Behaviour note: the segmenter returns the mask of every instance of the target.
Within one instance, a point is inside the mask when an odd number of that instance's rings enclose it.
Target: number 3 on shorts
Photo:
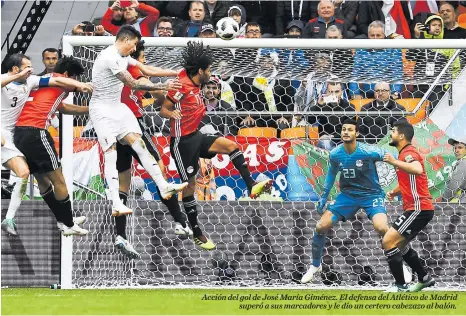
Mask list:
[[[382,198],[377,198],[373,200],[373,207],[384,207],[384,199]]]
[[[404,215],[400,215],[402,216],[399,216],[395,223],[399,228],[403,222],[406,218]]]

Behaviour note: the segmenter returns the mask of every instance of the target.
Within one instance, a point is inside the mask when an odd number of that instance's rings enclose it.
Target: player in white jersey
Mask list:
[[[129,145],[137,154],[144,168],[154,181],[160,190],[163,199],[167,199],[187,186],[187,183],[177,184],[167,182],[164,178],[159,166],[147,149],[144,142],[141,138],[142,132],[136,118],[129,108],[121,102],[121,93],[125,84],[135,90],[151,91],[156,90],[178,89],[182,86],[176,81],[171,81],[166,84],[155,84],[142,80],[135,80],[127,70],[128,64],[138,67],[144,75],[151,76],[157,75],[161,69],[142,64],[129,56],[136,50],[136,46],[141,38],[141,34],[131,26],[125,25],[120,28],[117,34],[115,43],[102,51],[95,61],[92,71],[92,82],[95,89],[89,105],[89,114],[100,144],[104,153],[105,164],[104,168],[105,178],[109,187],[110,197],[113,203],[112,215],[117,216],[131,214],[132,210],[125,206],[119,197],[119,178],[116,166],[117,159],[116,142],[118,141],[124,145]]]
[[[16,124],[18,118],[28,98],[31,91],[40,87],[53,86],[65,88],[71,90],[78,90],[84,92],[92,92],[92,86],[69,78],[62,78],[40,77],[32,75],[33,70],[30,59],[28,56],[19,53],[9,56],[4,64],[9,72],[1,75],[1,133],[2,140],[1,163],[15,174],[17,179],[12,193],[9,207],[5,220],[1,223],[1,228],[11,235],[17,235],[16,226],[13,219],[16,212],[20,205],[29,174],[29,169],[22,153],[14,146],[13,139],[13,130]]]

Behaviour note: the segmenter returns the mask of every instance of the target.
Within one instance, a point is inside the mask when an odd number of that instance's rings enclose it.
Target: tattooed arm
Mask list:
[[[116,74],[117,78],[123,82],[126,85],[130,87],[134,90],[142,90],[146,91],[161,90],[167,90],[168,88],[168,84],[160,83],[155,84],[146,80],[142,78],[136,80],[132,76],[127,70],[124,70]]]

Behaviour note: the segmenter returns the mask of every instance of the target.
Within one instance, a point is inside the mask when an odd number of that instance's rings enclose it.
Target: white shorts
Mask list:
[[[5,140],[5,145],[1,147],[1,162],[3,166],[8,160],[9,160],[15,157],[24,157],[24,155],[18,150],[14,144],[13,139],[13,134],[10,132],[5,130],[1,130],[1,135]]]
[[[107,150],[114,144],[130,133],[134,133],[142,135],[142,131],[134,114],[125,104],[121,103],[117,104],[103,104],[91,105],[89,109],[89,115],[103,151]]]

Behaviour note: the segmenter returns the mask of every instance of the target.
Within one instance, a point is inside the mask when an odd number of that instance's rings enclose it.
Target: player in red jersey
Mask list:
[[[382,243],[392,273],[395,279],[395,285],[386,291],[393,292],[407,291],[416,292],[434,285],[435,281],[427,272],[423,266],[416,251],[408,246],[409,242],[416,237],[421,230],[431,221],[434,215],[434,208],[431,195],[428,189],[428,179],[425,170],[423,158],[411,143],[414,133],[413,126],[404,118],[395,123],[391,132],[391,140],[389,144],[397,148],[400,156],[396,159],[389,153],[385,154],[384,161],[395,166],[398,178],[398,187],[388,193],[387,197],[390,201],[396,195],[401,193],[404,213],[398,217],[392,226],[383,238]],[[405,285],[402,264],[403,259],[417,273],[418,282],[408,287]]]
[[[58,156],[54,146],[54,141],[47,130],[51,117],[57,110],[66,114],[81,115],[88,114],[88,107],[65,104],[61,102],[69,94],[65,89],[54,87],[47,87],[32,91],[17,121],[13,138],[15,146],[24,154],[29,167],[30,173],[35,175],[41,195],[57,219],[57,225],[62,231],[63,235],[85,235],[89,232],[82,228],[73,220],[71,203]],[[74,78],[84,73],[84,69],[78,61],[72,57],[64,57],[57,64],[51,77],[67,77]]]
[[[157,162],[165,178],[166,178],[165,169],[161,156],[148,131],[143,119],[143,110],[142,101],[145,91],[131,89],[131,87],[125,85],[122,91],[121,98],[121,102],[127,105],[135,115],[137,119],[142,132],[141,138],[144,142],[147,149],[151,155]],[[126,206],[131,182],[131,168],[133,156],[139,161],[139,157],[131,146],[122,144],[117,141],[117,161],[116,165],[119,175],[119,196]],[[131,244],[127,241],[126,232],[126,215],[115,216],[116,236],[115,245],[122,253],[130,258],[137,258],[139,255]],[[175,229],[175,234],[180,235],[192,235],[191,229],[187,226],[185,217],[183,215],[176,195],[172,195],[169,199],[165,199],[161,198],[161,202],[165,205],[176,222]],[[144,44],[141,41],[137,46],[136,51],[130,56],[141,63],[145,64]],[[127,70],[135,80],[149,80],[141,71],[138,67],[129,65]],[[176,77],[177,71],[163,69],[154,67],[154,70],[158,70],[158,76],[169,77]],[[160,197],[162,197],[158,187],[156,186],[157,191]],[[159,91],[154,92],[159,94]]]
[[[182,181],[188,181],[188,186],[183,191],[183,204],[190,224],[193,231],[194,242],[204,249],[209,250],[215,248],[215,244],[203,234],[197,222],[197,204],[194,197],[195,187],[195,177],[199,169],[199,157],[210,159],[217,154],[228,154],[234,166],[238,169],[248,188],[251,197],[255,198],[271,187],[273,180],[267,180],[257,183],[252,178],[243,154],[239,149],[236,143],[223,137],[202,134],[198,129],[206,110],[201,94],[201,85],[210,81],[212,57],[209,47],[204,49],[202,42],[188,42],[187,46],[182,53],[184,69],[177,75],[183,87],[177,91],[169,91],[160,111],[162,117],[170,118],[171,122],[170,134],[171,132],[170,148],[171,156],[173,157]]]

